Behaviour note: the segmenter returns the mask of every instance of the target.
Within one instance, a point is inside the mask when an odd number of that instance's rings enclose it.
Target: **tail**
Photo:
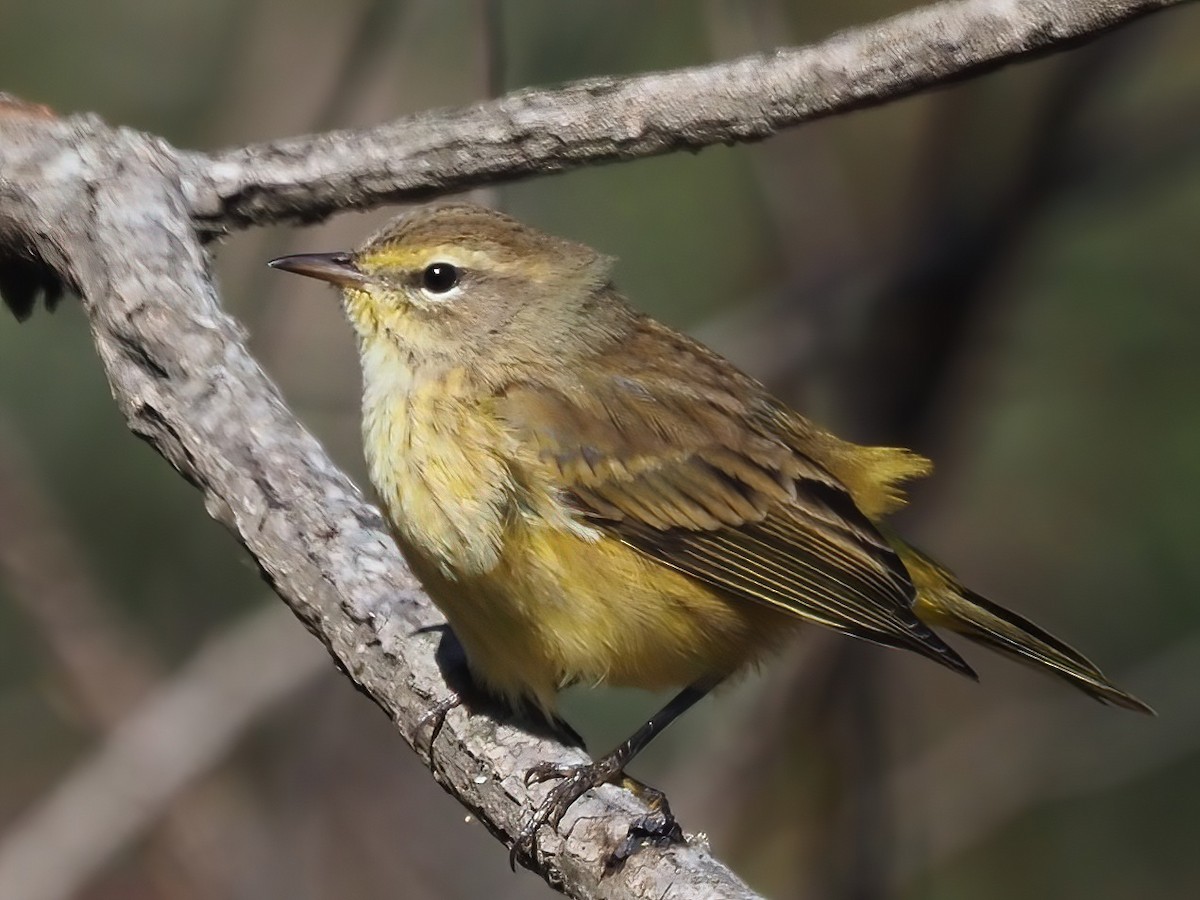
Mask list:
[[[1153,715],[1154,711],[1145,703],[1111,683],[1095,665],[1077,651],[1028,620],[980,596],[961,585],[954,575],[926,556],[888,533],[887,538],[900,556],[917,590],[914,612],[926,625],[948,629],[1027,664],[1050,671],[1101,702]]]

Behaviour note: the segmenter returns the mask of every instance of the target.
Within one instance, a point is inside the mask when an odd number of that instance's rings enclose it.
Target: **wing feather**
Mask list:
[[[603,367],[623,374],[583,386],[511,385],[496,401],[496,410],[542,479],[549,479],[582,517],[660,563],[686,574],[729,597],[767,604],[787,613],[870,641],[913,650],[964,673],[973,674],[964,661],[917,618],[912,608],[916,591],[901,560],[833,475],[798,444],[810,428],[803,420],[781,421],[779,405],[758,385],[732,370],[732,386],[711,369],[727,363],[673,333],[676,350],[693,355],[689,362],[702,371],[693,388],[676,376],[656,383],[654,371],[635,365],[641,356],[634,340],[623,351],[627,357]]]

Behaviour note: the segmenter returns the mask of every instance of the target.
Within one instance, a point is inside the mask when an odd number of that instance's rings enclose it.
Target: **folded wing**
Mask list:
[[[965,662],[913,614],[914,589],[903,563],[834,477],[797,447],[803,419],[779,428],[779,407],[757,383],[738,375],[737,397],[730,391],[723,361],[684,338],[671,334],[677,352],[688,356],[677,365],[638,369],[635,341],[620,350],[629,360],[613,360],[603,369],[622,373],[586,383],[529,386],[514,383],[497,400],[496,413],[507,423],[525,462],[554,483],[580,516],[660,563],[681,571],[727,596],[770,605],[798,617],[872,642],[913,650],[965,674],[974,675]]]

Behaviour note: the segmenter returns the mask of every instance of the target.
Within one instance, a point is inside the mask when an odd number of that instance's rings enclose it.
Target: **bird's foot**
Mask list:
[[[456,692],[452,692],[449,696],[440,701],[422,715],[415,725],[412,744],[419,753],[423,749],[427,751],[427,758],[430,771],[436,775],[437,768],[433,751],[434,743],[444,725],[449,712],[463,703],[461,696]],[[429,734],[425,741],[426,728]]]
[[[663,847],[684,841],[683,834],[672,814],[664,794],[625,775],[621,769],[626,761],[623,753],[615,752],[592,763],[568,765],[545,762],[530,768],[524,777],[527,785],[560,779],[517,836],[510,851],[510,865],[515,869],[518,857],[535,860],[537,851],[537,836],[542,827],[557,828],[568,809],[590,789],[606,783],[615,783],[626,787],[651,807],[651,812],[631,823],[628,833],[606,861],[605,874],[618,871],[627,859],[647,844]]]
[[[560,779],[518,834],[510,851],[510,865],[514,870],[519,856],[532,860],[536,858],[538,833],[544,825],[556,829],[568,809],[591,788],[614,780],[621,770],[622,760],[611,754],[593,763],[571,765],[543,762],[529,768],[524,778],[526,786],[555,779]]]
[[[686,837],[675,819],[666,796],[663,792],[628,776],[623,776],[621,783],[650,808],[650,812],[632,822],[625,837],[612,852],[605,863],[605,876],[621,870],[627,860],[645,846],[653,846],[661,849],[676,844],[686,844]]]

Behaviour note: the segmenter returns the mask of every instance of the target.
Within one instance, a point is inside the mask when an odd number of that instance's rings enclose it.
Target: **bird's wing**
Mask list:
[[[647,555],[729,596],[765,603],[803,618],[873,642],[911,649],[970,675],[970,668],[912,612],[914,589],[902,562],[833,476],[769,424],[780,408],[755,381],[725,370],[728,364],[686,339],[672,334],[673,352],[689,354],[678,372],[660,358],[651,369],[633,364],[640,357],[635,346],[620,351],[629,361],[609,357],[603,369],[622,373],[550,387],[513,384],[496,399],[496,412],[507,425],[526,461],[557,486],[581,517]],[[760,400],[771,403],[771,415],[754,412]]]

